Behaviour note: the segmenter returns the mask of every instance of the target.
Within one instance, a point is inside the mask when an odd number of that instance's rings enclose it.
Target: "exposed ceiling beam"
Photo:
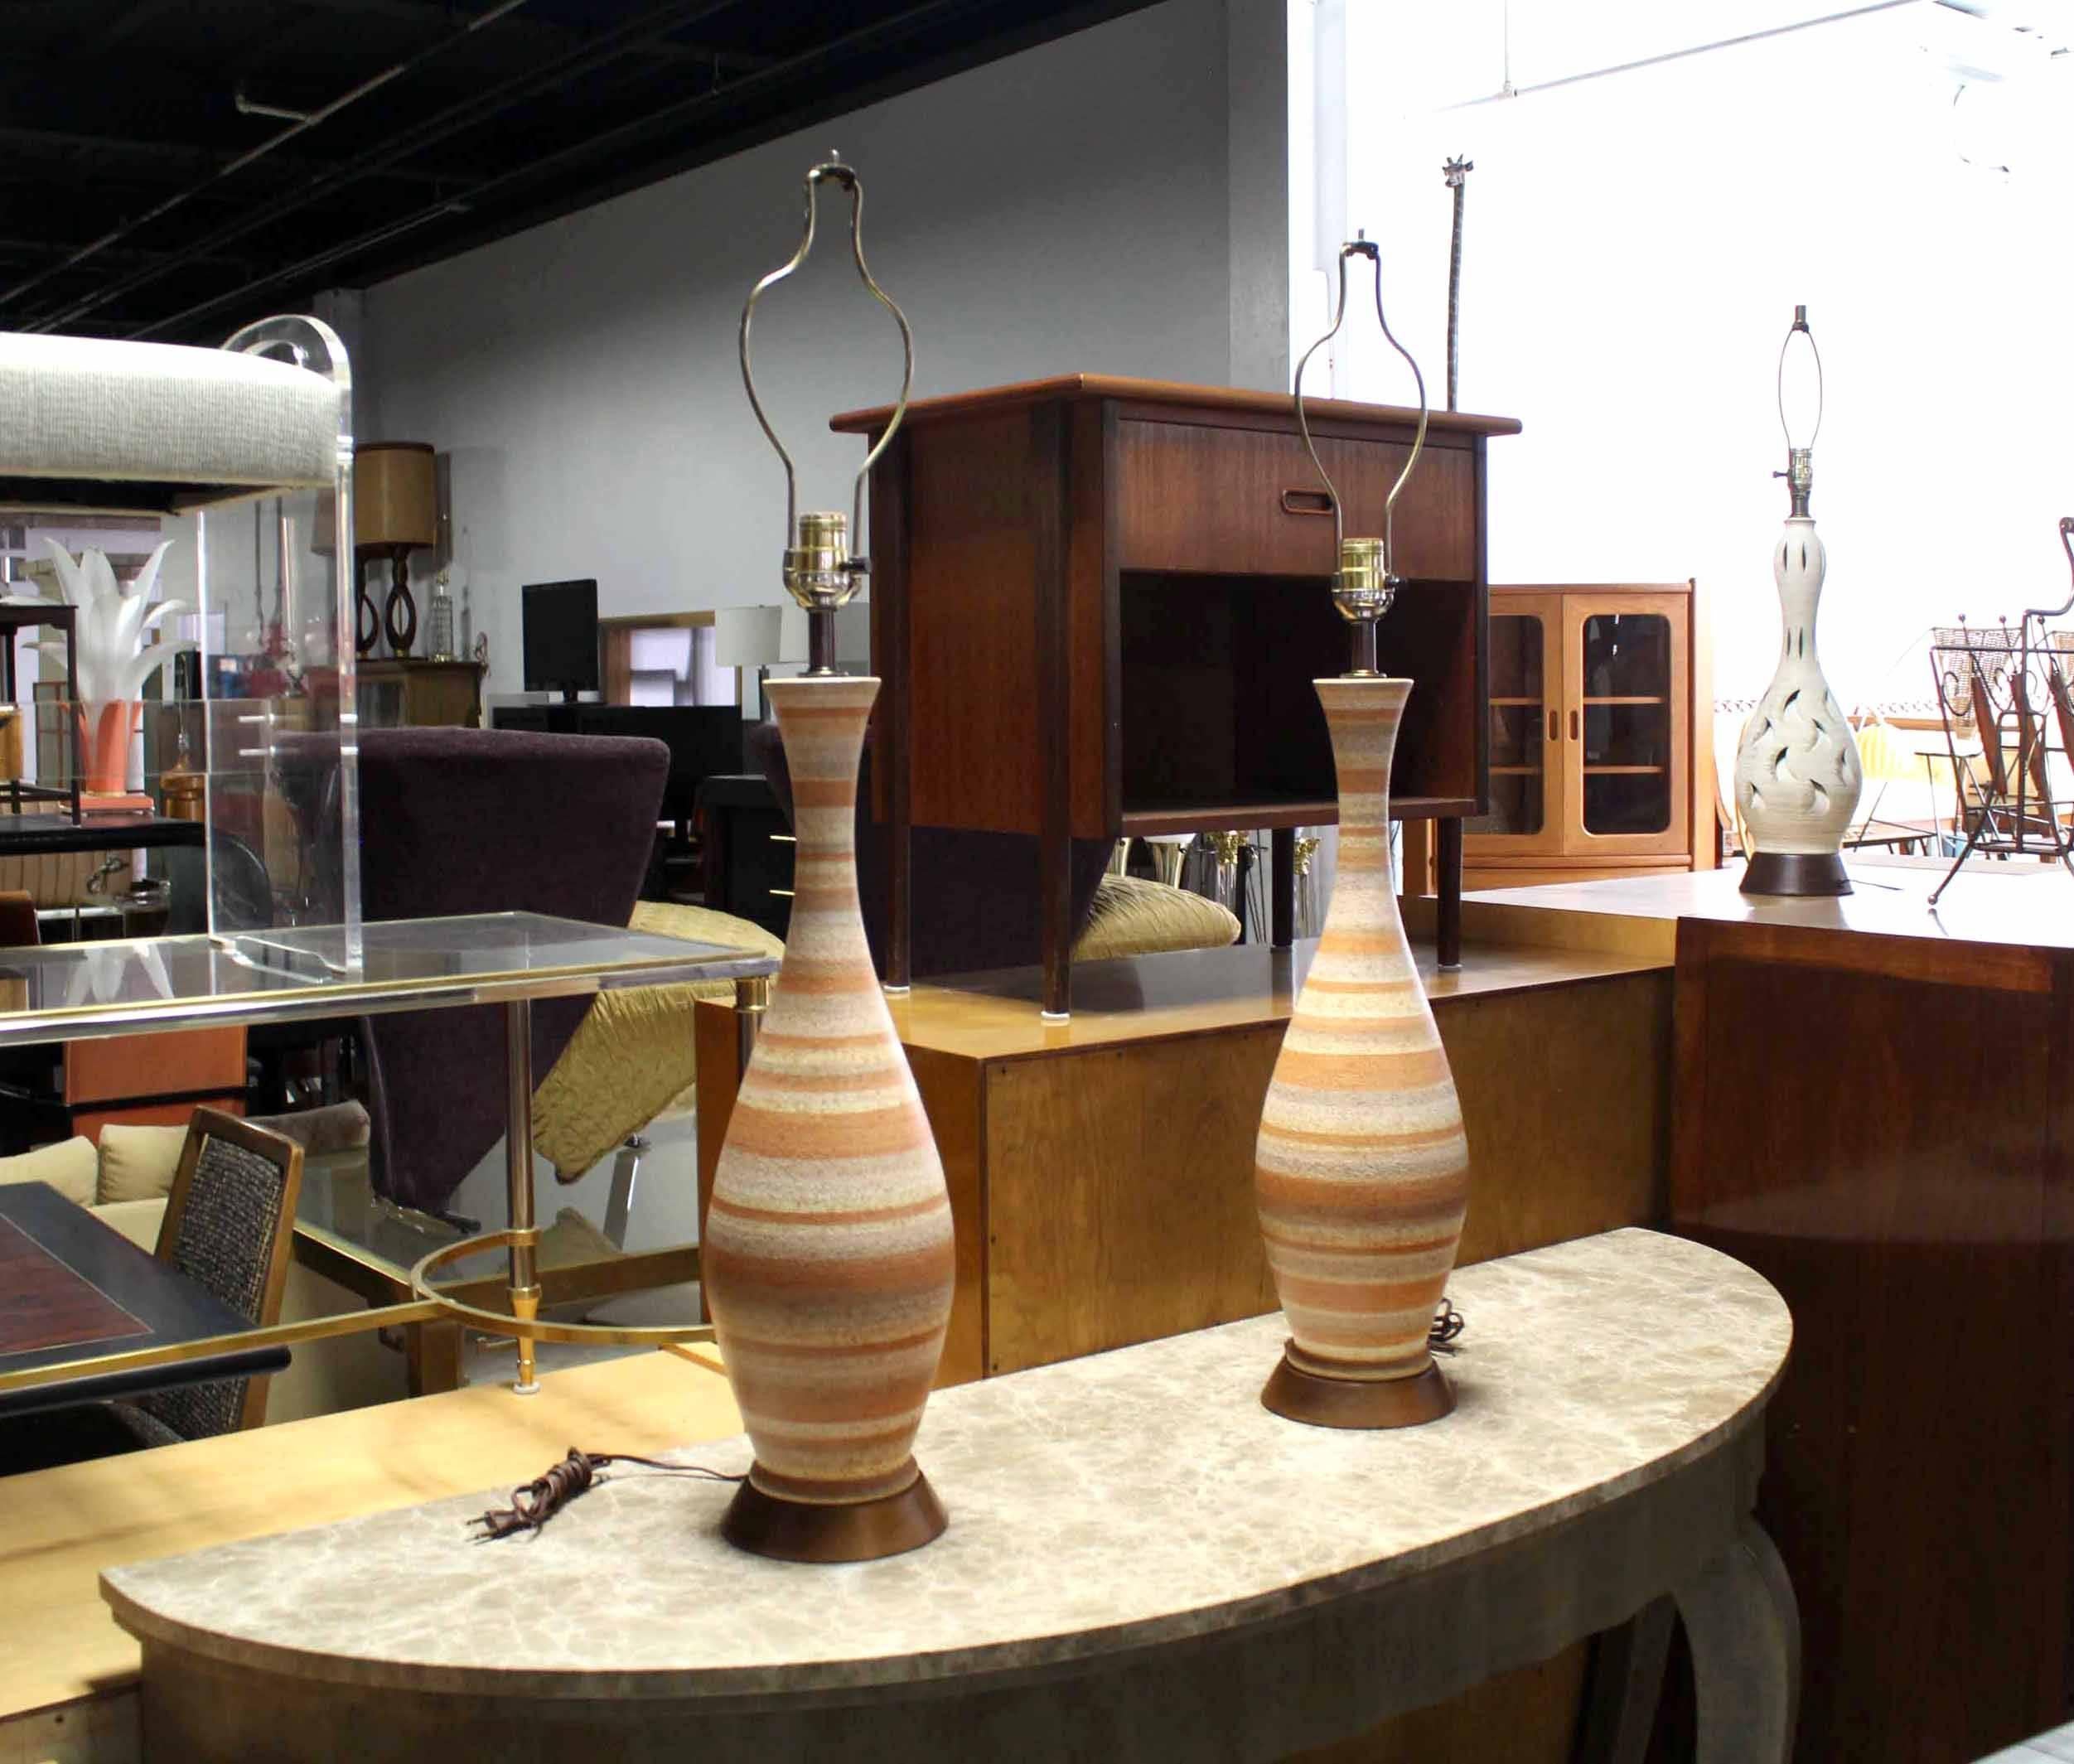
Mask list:
[[[77,240],[0,235],[0,261],[38,263],[54,254],[68,254],[79,249]],[[100,255],[108,261],[125,263],[163,261],[172,252],[135,248],[110,247]],[[238,273],[249,273],[257,266],[251,257],[219,254],[193,260],[218,265]]]
[[[75,133],[0,122],[0,148],[14,156],[98,156],[157,168],[162,174],[157,182],[209,175],[236,155],[232,148]],[[399,164],[384,167],[374,175],[384,181],[464,190],[469,182],[468,175]],[[329,175],[341,169],[341,162],[276,154],[262,162],[291,181]]]
[[[670,0],[646,9],[595,39],[589,50],[504,81],[412,128],[399,130],[350,166],[268,202],[192,242],[198,251],[233,243],[370,175],[507,110],[525,99],[568,83],[571,79],[625,56],[641,45],[725,8],[732,0]],[[61,329],[153,279],[159,272],[147,269],[118,278],[96,294],[38,316],[23,328],[41,331]],[[438,205],[434,209],[408,218],[388,232],[410,230],[450,205]]]
[[[708,42],[686,42],[670,38],[645,45],[636,53],[640,58],[667,62],[690,62],[706,66],[717,66],[723,73],[752,71],[773,64],[777,56]],[[427,22],[438,20],[447,10],[445,0],[293,0],[293,3],[322,12],[345,14],[373,14],[399,22]],[[513,20],[505,33],[514,42],[533,47],[568,50],[579,49],[595,41],[596,33],[568,27],[544,17],[520,16]]]
[[[598,154],[623,153],[641,138],[660,130],[679,128],[714,107],[739,105],[759,92],[776,98],[786,82],[827,70],[843,55],[890,47],[958,12],[982,10],[985,0],[922,0],[918,3],[825,41],[756,75],[678,101],[485,180],[467,205],[431,205],[364,236],[343,241],[127,335],[142,338],[176,334],[270,288],[317,285],[394,241],[430,240],[418,261],[433,261],[465,247],[448,230],[431,231],[442,220]],[[701,139],[702,159],[712,159],[748,143],[742,136],[759,128],[765,139],[930,80],[991,57],[997,36],[916,59],[863,90],[829,84],[839,95],[804,119],[797,109],[786,109],[775,121],[722,128]],[[1018,33],[1018,47],[1140,9],[1154,0],[1084,0]],[[562,205],[563,212],[602,200],[604,193],[587,181],[580,194]],[[651,181],[667,172],[648,169],[616,182],[621,189]],[[508,220],[491,233],[493,238],[515,230]]]

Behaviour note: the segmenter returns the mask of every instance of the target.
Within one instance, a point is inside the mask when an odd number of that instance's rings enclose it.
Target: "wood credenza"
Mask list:
[[[1934,916],[1922,904],[1940,868],[1864,869],[1857,895],[1837,901],[1757,901],[1733,894],[1678,922],[1673,1217],[1679,1229],[1747,1262],[1777,1285],[1795,1316],[1794,1354],[1770,1413],[1759,1510],[1788,1568],[1801,1607],[1806,1660],[1797,1758],[1965,1764],[2067,1720],[2074,1655],[2074,1119],[2067,1075],[2074,1060],[2074,950],[2063,877],[1985,863],[1956,883]]]
[[[1310,682],[1346,670],[1349,641],[1327,586],[1336,563],[1331,505],[1305,451],[1288,396],[1092,375],[1071,375],[916,403],[873,471],[870,542],[873,669],[885,683],[875,719],[874,810],[892,834],[887,983],[908,981],[908,829],[918,825],[1036,835],[1041,869],[1045,1011],[1070,1008],[1071,841],[1161,833],[1273,829],[1276,860],[1274,942],[1288,942],[1293,829],[1337,819],[1327,731]],[[1485,499],[1487,439],[1519,430],[1512,418],[1433,413],[1423,457],[1395,511],[1395,568],[1408,582],[1380,631],[1382,669],[1416,680],[1392,770],[1393,813],[1402,819],[1456,819],[1482,811],[1487,790]],[[1381,533],[1384,500],[1409,452],[1418,413],[1390,407],[1320,400],[1308,405],[1319,451],[1342,496],[1348,534]],[[837,417],[834,428],[877,437],[892,414],[885,408]]]

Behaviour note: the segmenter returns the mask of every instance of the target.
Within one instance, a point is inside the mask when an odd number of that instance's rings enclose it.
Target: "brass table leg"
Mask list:
[[[752,976],[735,980],[735,1010],[737,1014],[739,1058],[738,1071],[746,1071],[764,1015],[767,1012],[771,994],[771,976]]]
[[[537,1316],[540,1298],[535,1255],[538,1237],[534,1206],[531,1105],[532,1095],[529,1005],[519,1000],[506,1005],[507,1091],[507,1168],[509,1224],[512,1233],[509,1254],[510,1308],[516,1322],[517,1374],[513,1391],[524,1396],[538,1393],[534,1341],[525,1328]]]

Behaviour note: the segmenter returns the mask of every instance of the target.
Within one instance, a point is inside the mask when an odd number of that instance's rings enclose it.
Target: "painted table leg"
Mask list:
[[[1583,1729],[1576,1752],[1577,1764],[1644,1764],[1657,1709],[1676,1608],[1667,1596],[1651,1602],[1627,1622],[1599,1635],[1595,1640],[1587,1686]]]
[[[1734,1542],[1674,1596],[1685,1626],[1694,1660],[1698,1712],[1697,1764],[1786,1764],[1791,1756],[1797,1715],[1801,1645],[1797,1605],[1787,1573],[1771,1540],[1753,1519],[1745,1518]]]

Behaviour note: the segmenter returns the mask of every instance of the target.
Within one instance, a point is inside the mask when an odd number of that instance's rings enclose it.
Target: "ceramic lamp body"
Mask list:
[[[1400,919],[1389,853],[1388,785],[1391,756],[1410,681],[1375,677],[1318,680],[1337,770],[1340,810],[1337,875],[1317,951],[1296,1002],[1265,1101],[1256,1152],[1256,1198],[1271,1271],[1290,1331],[1286,1365],[1313,1380],[1376,1385],[1426,1379],[1444,1394],[1429,1348],[1429,1332],[1455,1259],[1467,1206],[1470,1162],[1453,1075]],[[1390,1425],[1399,1422],[1359,1418],[1327,1425]],[[1290,1414],[1270,1384],[1269,1405]]]
[[[1819,656],[1815,631],[1827,558],[1812,518],[1789,517],[1773,563],[1782,611],[1782,645],[1776,674],[1743,728],[1734,769],[1737,804],[1755,853],[1747,887],[1755,892],[1766,868],[1783,876],[1820,871],[1831,880],[1815,887],[1782,887],[1778,892],[1848,892],[1838,855],[1863,788],[1860,762],[1849,722],[1828,688]],[[1778,859],[1827,860],[1818,866],[1781,864]]]
[[[770,684],[790,773],[796,841],[795,895],[786,948],[769,1010],[742,1080],[717,1170],[702,1258],[718,1344],[756,1454],[752,1488],[778,1501],[836,1507],[887,1501],[917,1483],[912,1446],[941,1353],[954,1288],[952,1221],[940,1157],[869,954],[855,885],[854,811],[862,742],[877,680],[815,677]]]

